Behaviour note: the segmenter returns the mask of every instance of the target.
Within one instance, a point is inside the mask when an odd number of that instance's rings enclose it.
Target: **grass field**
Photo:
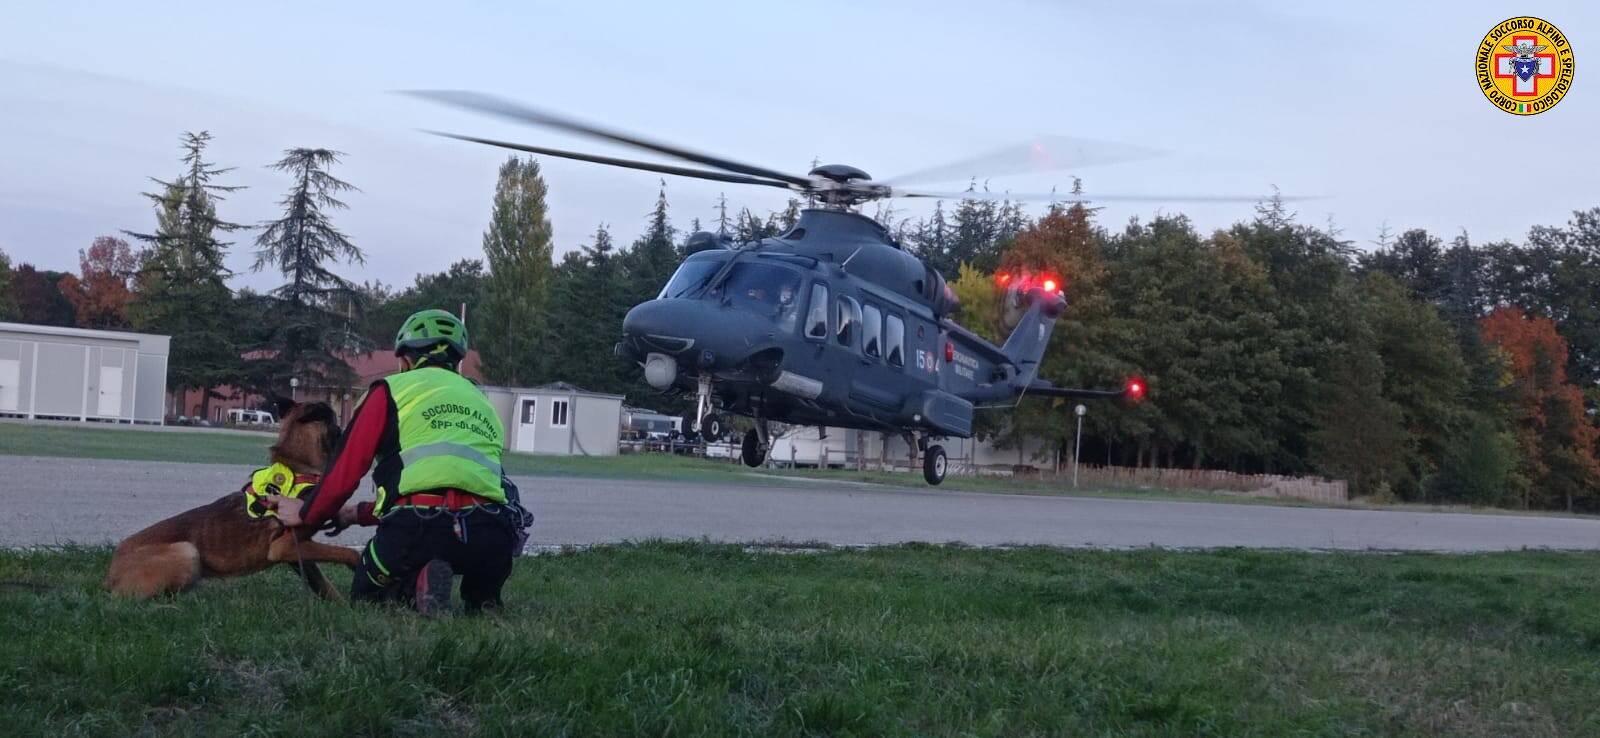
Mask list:
[[[789,554],[690,544],[643,544],[523,559],[508,588],[509,609],[495,616],[427,621],[402,611],[313,601],[289,571],[205,584],[191,593],[150,603],[119,599],[98,590],[108,551],[0,551],[0,708],[7,735],[430,735],[906,735],[1592,735],[1600,733],[1600,608],[1600,554],[1523,553],[1465,556],[1270,553],[1080,552],[913,547]]]
[[[210,463],[260,464],[272,439],[268,434],[246,434],[184,429],[167,431],[61,424],[33,424],[0,422],[0,456],[9,455]],[[505,469],[514,475],[677,481],[747,485],[794,485],[817,479],[839,482],[925,487],[920,474],[838,470],[751,470],[740,464],[656,453],[609,457],[541,456],[511,453],[504,458]],[[1038,479],[950,476],[939,489],[1027,494],[1059,494],[1219,501],[1252,504],[1310,504],[1289,500],[1268,500],[1201,491],[1181,491],[1134,488],[1074,490],[1056,482]]]
[[[0,456],[69,456],[75,458],[134,459],[138,461],[183,461],[187,463],[258,464],[264,459],[272,439],[271,435],[205,431],[172,431],[49,424],[0,423]],[[895,483],[922,486],[922,475],[834,471],[753,472],[739,464],[658,453],[590,458],[586,456],[540,456],[506,453],[506,468],[511,474],[612,479],[653,479],[716,483],[795,483],[792,477],[874,483]],[[943,486],[952,490],[1001,491],[1065,491],[1051,483],[950,477]]]

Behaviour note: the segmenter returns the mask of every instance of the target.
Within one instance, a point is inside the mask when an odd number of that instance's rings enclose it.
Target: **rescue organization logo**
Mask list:
[[[1480,90],[1490,102],[1503,111],[1516,115],[1534,115],[1554,107],[1571,89],[1575,73],[1575,58],[1569,41],[1556,26],[1539,18],[1526,16],[1510,18],[1494,26],[1482,40],[1475,56],[1475,70]]]

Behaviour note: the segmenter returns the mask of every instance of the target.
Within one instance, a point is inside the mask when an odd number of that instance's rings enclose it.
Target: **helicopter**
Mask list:
[[[888,197],[936,198],[995,197],[986,192],[935,192],[905,188],[905,181],[969,177],[969,168],[986,165],[1006,173],[1113,163],[1152,155],[1149,149],[1054,136],[889,180],[876,180],[859,168],[841,164],[816,165],[803,177],[625,133],[484,94],[459,91],[417,91],[408,94],[461,109],[640,149],[698,165],[694,167],[619,158],[438,131],[434,135],[522,152],[720,182],[781,188],[804,196],[812,203],[784,233],[743,244],[709,232],[694,232],[686,242],[687,257],[655,298],[633,307],[625,316],[614,356],[639,366],[647,383],[656,390],[694,392],[693,416],[702,438],[719,441],[729,430],[725,413],[754,419],[741,441],[741,460],[751,468],[762,465],[771,446],[770,422],[898,433],[921,452],[926,483],[940,485],[948,469],[948,455],[937,439],[971,437],[976,409],[1013,406],[1026,396],[1141,402],[1148,390],[1142,378],[1128,378],[1116,389],[1061,388],[1037,376],[1055,322],[1068,307],[1064,281],[1051,274],[1000,274],[1007,339],[998,346],[953,321],[959,302],[942,275],[902,246],[882,224],[856,211],[861,204]],[[1257,202],[1260,197],[1218,196],[1095,195],[1093,201],[1164,201]],[[1087,201],[1092,198],[1004,193],[1011,200]]]

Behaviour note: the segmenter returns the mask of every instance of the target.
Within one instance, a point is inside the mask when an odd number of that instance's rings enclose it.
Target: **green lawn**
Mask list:
[[[146,429],[0,422],[0,455],[43,456],[209,463],[260,464],[272,439],[266,434],[242,434],[207,431],[157,431]],[[741,464],[656,453],[607,457],[505,455],[505,468],[514,475],[677,481],[749,485],[807,485],[812,478],[847,483],[887,484],[917,488],[926,487],[920,474],[805,469],[793,470],[750,470]],[[1135,488],[1073,490],[1057,482],[1039,479],[950,476],[939,489],[1030,494],[1066,494],[1278,504],[1306,504],[1293,501],[1265,500],[1198,491],[1192,492]]]
[[[109,555],[103,550],[0,552],[0,707],[7,735],[431,735],[1028,735],[1600,735],[1600,554],[1520,553],[1460,556],[1136,551],[978,550],[922,546],[803,554],[749,552],[737,546],[643,544],[523,559],[508,589],[510,607],[498,616],[427,621],[401,611],[313,601],[289,571],[205,584],[192,593],[147,603],[112,597],[97,588]]]

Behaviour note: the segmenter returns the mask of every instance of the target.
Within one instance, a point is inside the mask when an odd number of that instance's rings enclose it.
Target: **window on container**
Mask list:
[[[867,356],[878,357],[882,355],[881,335],[882,331],[882,321],[880,309],[868,303],[863,309],[863,351]]]
[[[904,341],[905,331],[902,319],[893,315],[887,315],[885,319],[885,342],[887,353],[887,359],[890,364],[896,366],[904,366]]]
[[[861,306],[854,299],[847,296],[840,296],[837,305],[836,338],[839,344],[848,347],[854,347],[856,338],[863,320]]]
[[[530,425],[536,422],[536,417],[535,413],[536,403],[536,399],[526,399],[522,401],[522,411],[521,424]]]
[[[812,285],[810,299],[810,306],[807,313],[805,334],[808,339],[825,340],[828,333],[828,289],[825,284],[818,282]]]
[[[551,403],[551,418],[550,425],[553,427],[566,427],[568,424],[568,409],[569,401],[565,400],[553,400]]]

